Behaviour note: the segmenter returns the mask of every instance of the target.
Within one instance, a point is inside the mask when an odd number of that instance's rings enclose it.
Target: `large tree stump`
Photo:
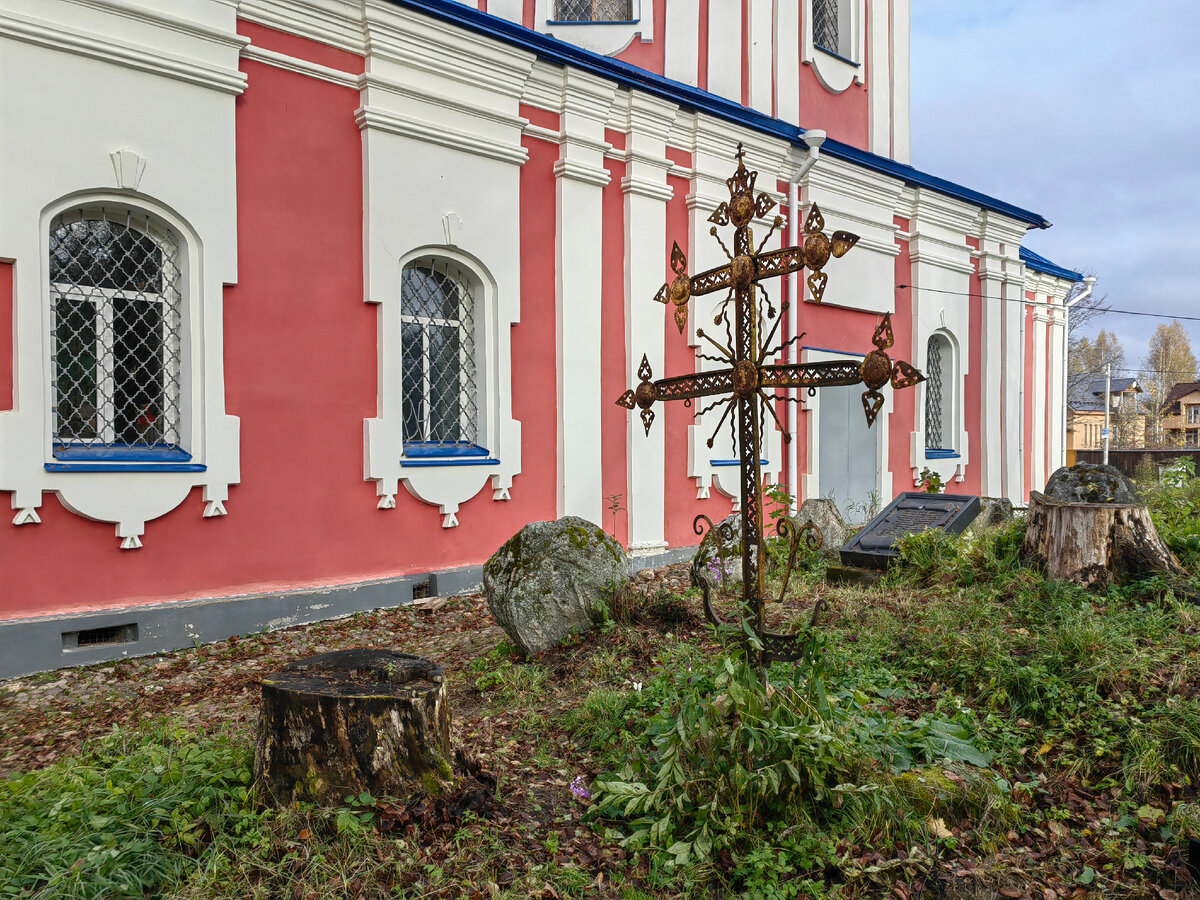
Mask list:
[[[263,702],[254,766],[255,781],[264,795],[280,804],[302,799],[319,802],[367,791],[374,795],[403,796],[417,790],[436,795],[451,784],[450,753],[450,715],[442,666],[420,657],[383,650],[354,649],[327,653],[292,663],[263,680]]]
[[[1146,505],[1135,503],[1060,502],[1035,491],[1031,493],[1023,553],[1044,563],[1049,578],[1071,581],[1086,587],[1104,587],[1111,583],[1121,583],[1133,577],[1147,577],[1157,574],[1183,575],[1183,571],[1178,561],[1158,534]]]

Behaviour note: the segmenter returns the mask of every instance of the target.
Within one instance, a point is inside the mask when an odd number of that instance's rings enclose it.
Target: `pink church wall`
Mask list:
[[[5,618],[360,581],[479,562],[528,521],[555,517],[556,409],[543,387],[554,382],[554,259],[543,251],[555,241],[553,165],[558,147],[529,140],[530,161],[522,171],[522,318],[512,335],[514,417],[522,421],[524,471],[514,482],[511,501],[497,504],[486,489],[457,513],[464,526],[443,530],[438,510],[401,491],[394,511],[377,510],[374,486],[362,476],[362,421],[377,414],[376,309],[363,299],[361,137],[352,115],[360,102],[357,91],[245,60],[250,89],[236,102],[240,281],[225,291],[226,400],[228,412],[241,418],[241,483],[231,488],[227,517],[204,519],[198,489],[177,509],[148,524],[142,550],[121,552],[111,524],[93,522],[66,511],[51,494],[44,497],[40,526],[9,529],[0,545],[0,568],[5,577],[0,616]],[[45,559],[70,558],[73,564],[46,571]],[[11,292],[0,267],[0,305]],[[305,58],[322,57],[328,49],[314,44]],[[290,53],[304,51],[308,42],[289,40]]]
[[[636,38],[622,51],[614,57],[649,71],[662,74],[665,70],[666,16],[667,0],[644,0],[654,4],[654,33],[652,42],[643,42],[640,38]]]
[[[0,410],[11,410],[13,406],[14,339],[13,302],[14,273],[12,264],[0,261]]]

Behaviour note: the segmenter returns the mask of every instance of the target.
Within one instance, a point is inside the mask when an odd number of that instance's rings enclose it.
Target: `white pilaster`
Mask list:
[[[899,162],[910,163],[910,0],[892,0],[892,57],[891,61],[892,101],[891,119],[892,139],[892,158]]]
[[[1037,307],[1033,319],[1033,420],[1030,430],[1030,445],[1025,451],[1032,454],[1032,482],[1029,487],[1033,490],[1042,490],[1047,482],[1046,457],[1048,448],[1047,407],[1048,374],[1047,369],[1047,327],[1049,320],[1042,307]]]
[[[776,11],[775,48],[776,117],[792,124],[799,124],[800,114],[799,102],[800,36],[800,4],[796,2],[779,3]]]
[[[555,163],[557,232],[556,251],[556,320],[558,423],[558,515],[575,515],[597,523],[602,522],[601,397],[601,317],[603,190],[611,178],[604,166],[604,154],[611,147],[604,139],[605,122],[616,91],[612,82],[568,68],[563,73],[562,141],[559,160]]]
[[[1051,308],[1049,330],[1050,355],[1049,381],[1050,423],[1047,438],[1049,445],[1049,467],[1048,476],[1065,464],[1065,408],[1066,404],[1065,387],[1065,313],[1061,310]]]
[[[699,0],[673,0],[666,8],[664,73],[667,78],[693,86],[698,86],[699,15]]]
[[[1009,259],[1006,263],[1006,277],[1002,284],[1002,383],[1004,388],[1001,422],[1003,495],[1016,504],[1024,505],[1024,469],[1022,452],[1023,420],[1022,399],[1025,371],[1022,321],[1024,317],[1023,290],[1023,276],[1012,277],[1012,269],[1019,264]]]
[[[1001,258],[994,254],[980,253],[980,280],[982,296],[979,301],[981,317],[981,433],[979,443],[981,459],[981,494],[990,498],[1003,496],[1002,441],[986,437],[1001,435],[1004,387],[1003,378],[1003,348],[1002,329],[1003,317],[1002,282],[1003,274]]]
[[[892,52],[892,28],[887,3],[874,3],[868,21],[869,32],[867,36],[869,65],[868,115],[869,119],[869,148],[871,152],[890,158],[892,151],[892,106],[893,100],[891,67],[889,59]]]
[[[752,108],[768,115],[774,115],[774,67],[773,63],[774,25],[774,0],[750,0],[749,31],[749,101]]]
[[[707,91],[737,102],[741,102],[742,60],[743,43],[741,3],[733,0],[710,0],[708,27],[708,52]]]
[[[666,183],[670,162],[665,156],[666,140],[679,108],[673,104],[635,92],[628,96],[626,175],[622,182],[625,201],[625,311],[628,385],[638,384],[637,371],[644,353],[657,377],[665,376],[666,309],[651,299],[664,280],[666,239],[666,204],[674,192]],[[646,434],[639,415],[628,415],[628,492],[626,502],[629,527],[628,539],[630,552],[654,552],[665,548],[665,422],[660,422]]]

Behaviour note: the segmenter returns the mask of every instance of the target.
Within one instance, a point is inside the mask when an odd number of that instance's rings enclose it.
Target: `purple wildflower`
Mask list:
[[[584,785],[582,776],[576,776],[570,784],[570,790],[579,800],[588,800],[592,799],[592,794]]]

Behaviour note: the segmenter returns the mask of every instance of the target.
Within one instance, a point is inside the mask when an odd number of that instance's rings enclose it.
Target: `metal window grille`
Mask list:
[[[813,40],[816,45],[833,52],[840,53],[840,43],[839,0],[812,0],[813,28]]]
[[[63,213],[51,223],[49,245],[54,389],[53,439],[56,446],[107,448],[129,446],[177,449],[181,442],[182,279],[179,236],[138,210],[106,207]]]
[[[471,279],[455,264],[443,259],[429,259],[407,266],[402,273],[401,319],[402,323],[403,441],[446,445],[477,444],[479,411],[476,355],[475,300]]]
[[[925,412],[925,433],[927,449],[942,449],[946,446],[943,441],[943,426],[942,417],[944,390],[941,345],[941,340],[935,335],[930,338],[927,345]]]
[[[623,22],[632,20],[632,0],[558,0],[555,13],[557,21],[568,21],[593,22],[614,21]]]

